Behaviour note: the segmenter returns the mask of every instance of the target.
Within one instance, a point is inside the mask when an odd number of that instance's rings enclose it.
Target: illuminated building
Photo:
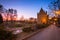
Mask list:
[[[48,21],[48,17],[47,12],[46,12],[41,8],[40,12],[37,14],[37,23],[40,24],[46,24]]]

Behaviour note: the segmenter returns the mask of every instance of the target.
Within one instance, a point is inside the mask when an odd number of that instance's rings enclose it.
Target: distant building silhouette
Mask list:
[[[40,24],[46,24],[48,21],[48,17],[47,12],[46,12],[41,8],[40,12],[38,13],[37,14],[37,23]]]
[[[36,23],[36,18],[31,17],[31,19],[30,17],[28,21],[32,23]]]

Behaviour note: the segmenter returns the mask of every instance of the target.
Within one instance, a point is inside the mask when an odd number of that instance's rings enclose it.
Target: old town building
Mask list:
[[[47,12],[45,12],[41,7],[41,11],[40,9],[39,13],[37,13],[37,23],[40,24],[46,24],[48,21],[48,17]]]

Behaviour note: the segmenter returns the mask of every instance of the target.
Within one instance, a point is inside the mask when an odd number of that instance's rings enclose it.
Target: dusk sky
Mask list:
[[[18,17],[24,16],[24,18],[34,17],[35,19],[37,17],[37,13],[41,10],[39,9],[42,8],[46,11],[48,11],[48,5],[49,5],[51,1],[54,1],[52,0],[0,0],[0,5],[1,3],[4,7],[5,8],[7,9],[12,8],[17,10]]]

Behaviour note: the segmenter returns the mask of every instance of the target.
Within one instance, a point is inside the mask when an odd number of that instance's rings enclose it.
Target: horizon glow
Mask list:
[[[19,19],[22,17],[20,16],[24,16],[24,18],[31,18],[29,17],[37,18],[37,14],[40,10],[40,8],[43,8],[43,10],[48,11],[48,9],[49,11],[48,6],[52,0],[0,0],[0,5],[1,3],[4,7],[5,8],[7,9],[12,8],[17,10],[18,18]]]

